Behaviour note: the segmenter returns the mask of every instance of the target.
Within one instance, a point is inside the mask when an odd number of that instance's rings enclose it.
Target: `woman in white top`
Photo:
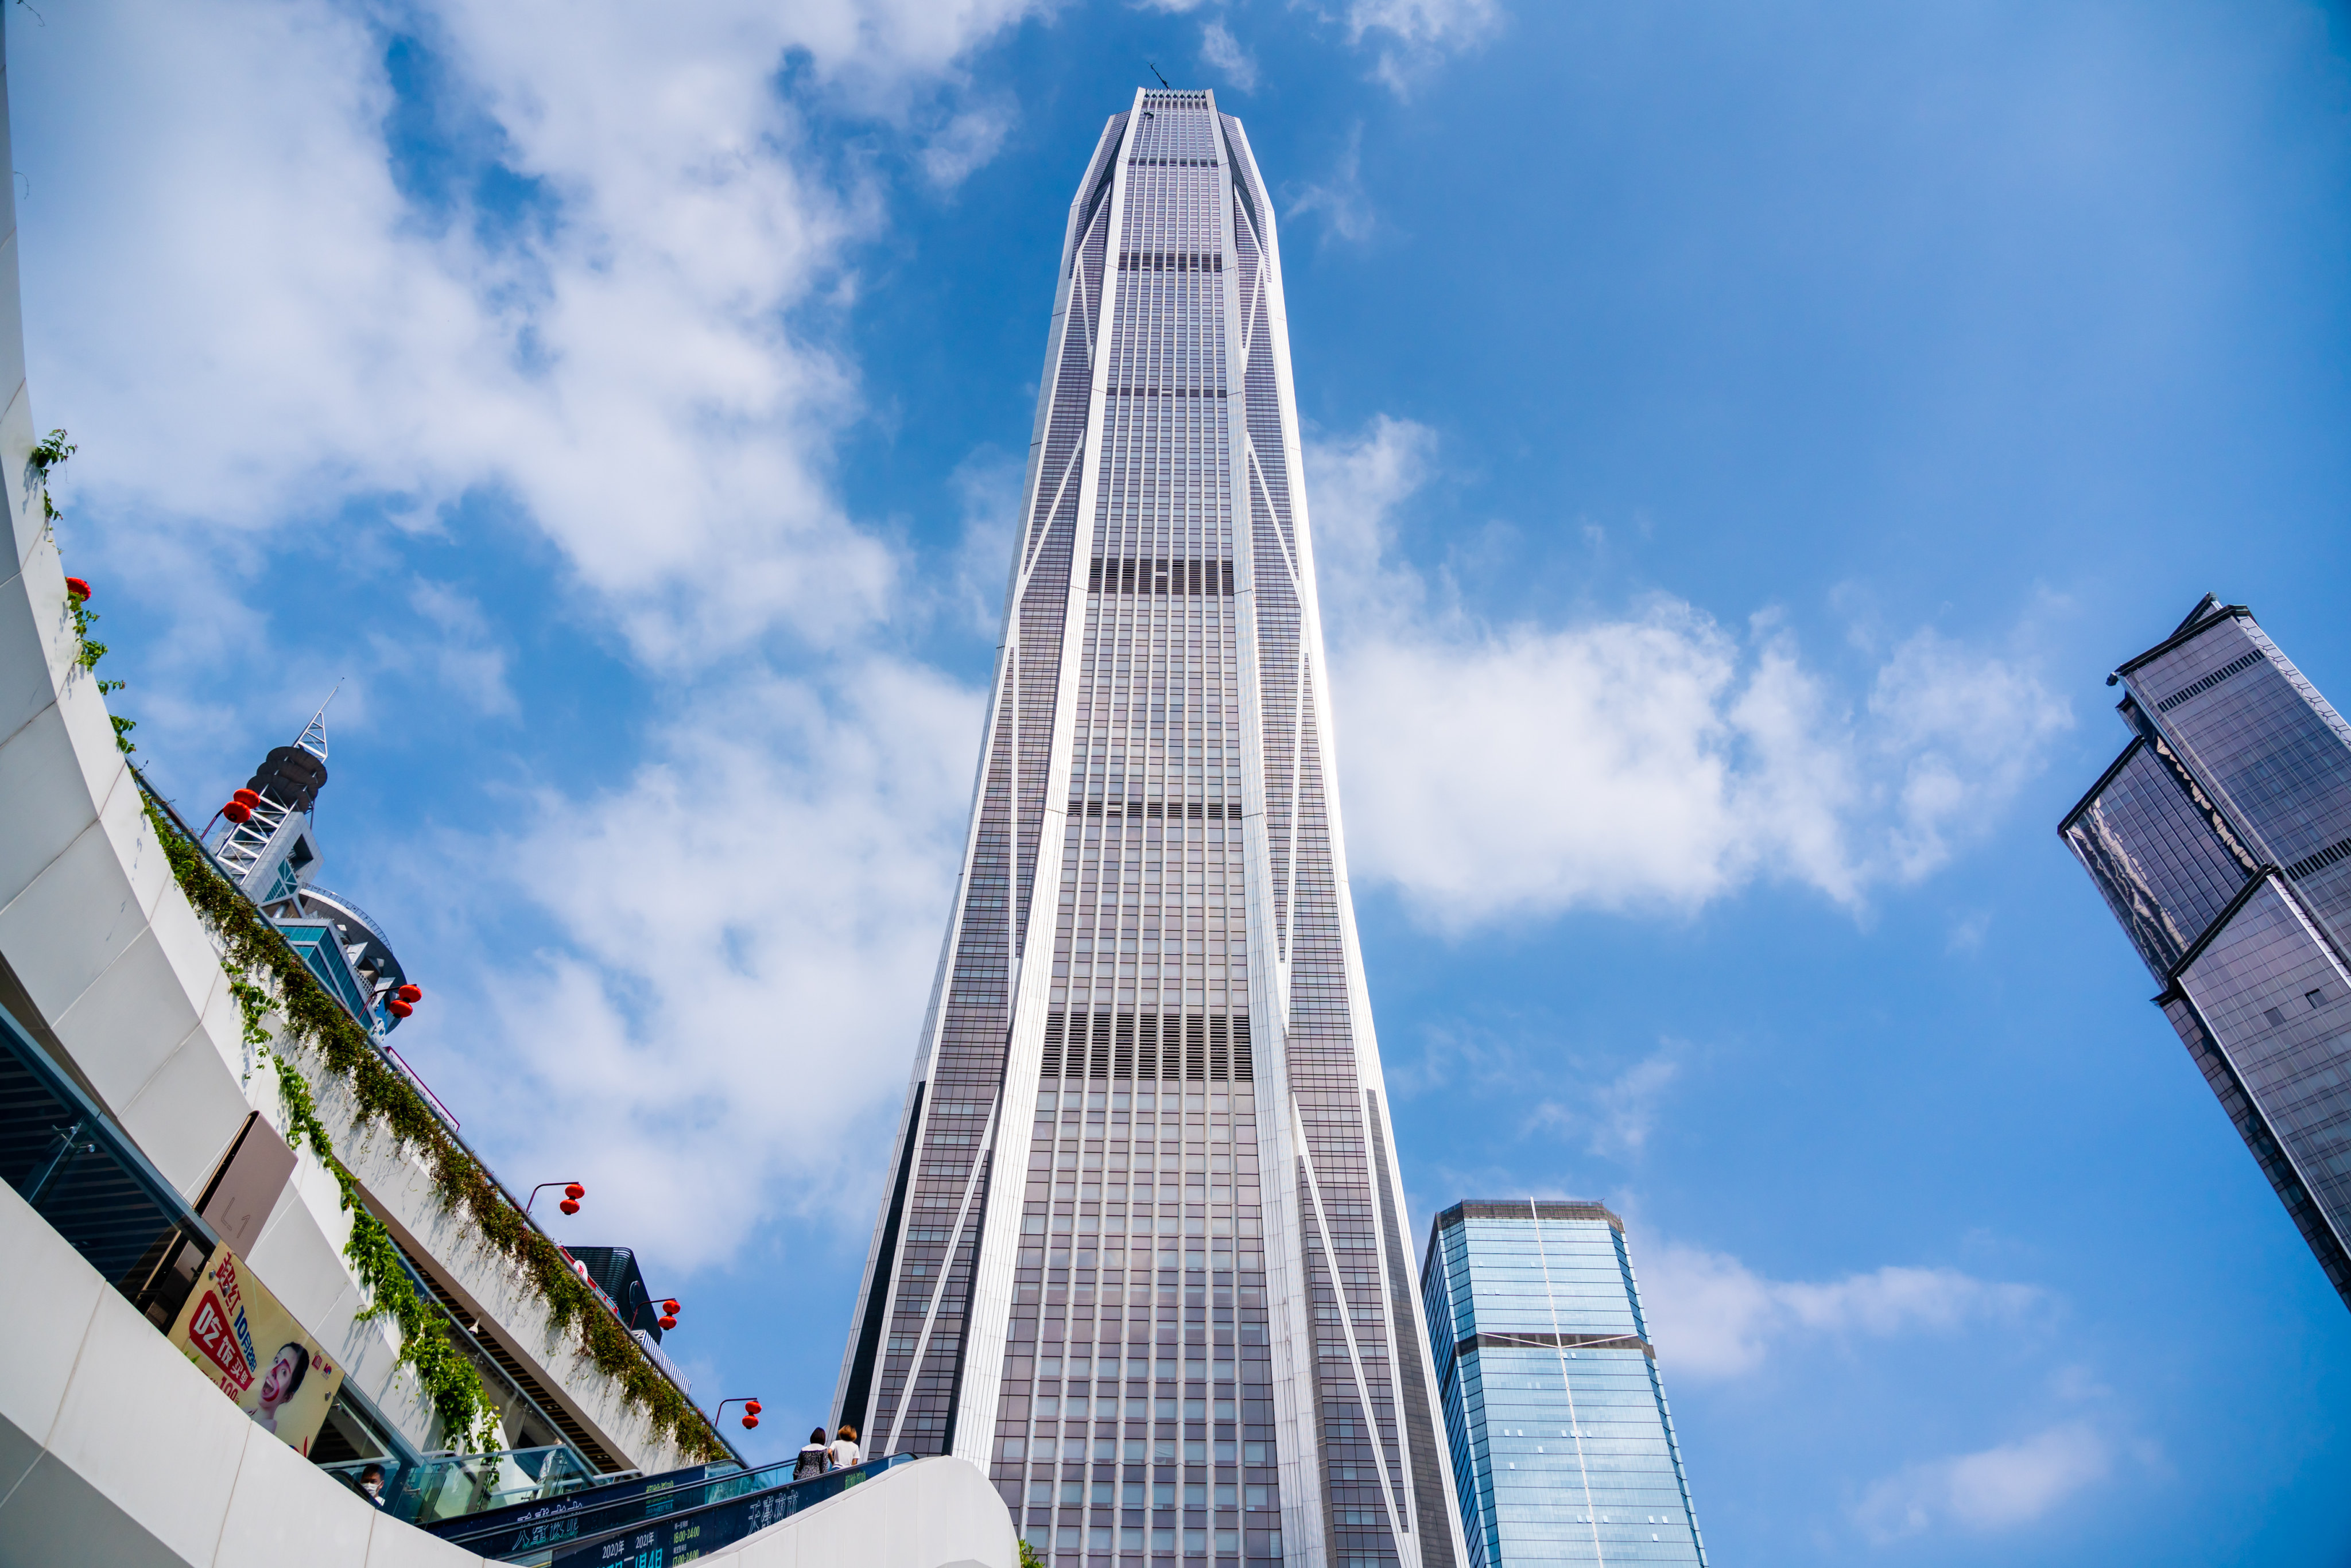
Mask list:
[[[835,1439],[831,1446],[831,1451],[836,1469],[848,1469],[862,1463],[862,1450],[857,1440],[858,1434],[853,1427],[844,1425],[838,1430]]]

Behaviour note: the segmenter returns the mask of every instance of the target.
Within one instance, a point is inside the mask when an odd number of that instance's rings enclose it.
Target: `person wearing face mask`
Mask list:
[[[386,1507],[384,1472],[381,1465],[370,1464],[363,1468],[357,1479],[356,1490],[380,1508]]]

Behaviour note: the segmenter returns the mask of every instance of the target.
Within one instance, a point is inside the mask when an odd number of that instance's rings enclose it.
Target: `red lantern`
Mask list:
[[[241,825],[248,821],[253,814],[251,809],[242,802],[233,800],[223,806],[221,814],[233,823]]]
[[[564,1189],[565,1197],[569,1199],[576,1200],[584,1197],[585,1189],[583,1185],[575,1182],[567,1185]]]
[[[674,1314],[665,1313],[657,1320],[660,1327],[665,1332],[674,1330],[676,1325],[677,1320]]]
[[[756,1399],[746,1401],[746,1409],[747,1413],[755,1416],[760,1414],[762,1407],[760,1402]]]
[[[74,599],[86,601],[91,597],[92,591],[88,582],[78,577],[68,577],[65,580],[68,594]]]
[[[399,988],[396,994],[400,998],[412,1004],[420,1000],[423,995],[421,987],[409,983]]]
[[[662,1303],[662,1308],[664,1313],[674,1316],[682,1311],[681,1303],[676,1299],[668,1299]]]
[[[386,1010],[396,1019],[403,1019],[411,1015],[413,1009],[410,1004],[395,995],[385,1003]]]
[[[759,1424],[759,1417],[753,1415],[746,1415],[742,1419],[742,1426],[747,1429],[755,1429]]]
[[[249,788],[242,788],[233,792],[232,800],[250,810],[257,808],[262,802],[262,795]]]
[[[568,1216],[575,1215],[580,1211],[580,1204],[575,1199],[565,1197],[559,1205],[559,1211]]]

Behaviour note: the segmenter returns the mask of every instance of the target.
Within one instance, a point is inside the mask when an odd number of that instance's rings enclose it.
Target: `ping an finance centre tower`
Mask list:
[[[2120,756],[2059,827],[2160,988],[2156,998],[2337,1291],[2351,1303],[2351,727],[2259,627],[2249,610],[2204,598],[2167,640],[2121,665],[2110,680],[2126,690],[2119,709],[2132,737]]]
[[[872,1452],[955,1453],[988,1469],[1029,1539],[1059,1564],[1172,1565],[1179,1560],[1458,1568],[1459,1530],[1345,871],[1332,728],[1273,215],[1242,127],[1205,92],[1144,91],[1105,128],[1071,205],[966,857],[836,1400]]]

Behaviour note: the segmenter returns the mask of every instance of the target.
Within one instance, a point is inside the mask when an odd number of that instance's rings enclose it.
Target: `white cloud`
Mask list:
[[[1305,184],[1290,202],[1288,214],[1292,220],[1314,213],[1322,213],[1332,234],[1346,241],[1361,241],[1371,235],[1376,221],[1361,179],[1361,148],[1363,128],[1360,122],[1352,129],[1347,148],[1323,180]]]
[[[1990,911],[1978,910],[1967,914],[1952,921],[1947,938],[1946,950],[1951,954],[1970,956],[1980,952],[1993,918]]]
[[[976,633],[992,635],[1001,630],[1025,470],[1021,457],[985,444],[966,454],[951,475],[950,483],[959,503],[961,535],[954,557],[954,592],[964,622]]]
[[[1633,1064],[1604,1083],[1582,1091],[1574,1101],[1544,1101],[1536,1106],[1531,1116],[1531,1124],[1583,1138],[1588,1152],[1605,1156],[1637,1157],[1656,1125],[1660,1101],[1680,1075],[1680,1065],[1670,1047]]]
[[[1259,80],[1256,61],[1246,53],[1234,35],[1219,17],[1207,22],[1203,27],[1200,57],[1206,65],[1221,74],[1228,85],[1244,93],[1254,91]]]
[[[1974,1532],[2009,1529],[2041,1519],[2071,1496],[2112,1473],[2116,1446],[2088,1422],[2075,1421],[2058,1425],[2028,1438],[1980,1451],[1908,1467],[1870,1487],[1854,1513],[1858,1525],[1880,1544],[1948,1523]]]
[[[766,1215],[843,1199],[908,1069],[961,839],[977,697],[935,674],[873,657],[904,557],[844,511],[832,476],[838,434],[861,414],[858,373],[832,337],[857,287],[853,250],[888,218],[879,177],[808,131],[802,101],[901,137],[925,178],[951,185],[998,150],[1013,110],[971,91],[957,61],[1046,0],[816,0],[788,6],[724,0],[660,17],[596,0],[433,0],[397,16],[318,0],[228,0],[212,7],[69,8],[12,39],[17,159],[39,190],[21,213],[37,411],[81,439],[80,515],[107,520],[109,558],[183,622],[160,631],[172,653],[137,693],[141,713],[188,747],[227,727],[211,650],[269,645],[274,552],[329,545],[409,601],[415,645],[377,645],[375,668],[420,673],[484,713],[514,710],[507,652],[478,604],[399,559],[409,537],[470,549],[466,529],[519,529],[552,546],[548,591],[574,596],[569,620],[662,682],[684,714],[645,742],[613,726],[605,772],[514,801],[511,831],[427,838],[410,864],[409,955],[440,918],[434,998],[402,1040],[513,1176],[558,1167],[590,1178],[590,1234],[656,1238],[667,1268],[720,1260]],[[397,159],[383,26],[409,27],[442,80],[423,172]],[[326,682],[307,664],[298,689],[246,690],[244,707],[308,715]],[[477,169],[532,193],[520,220],[476,202]],[[501,902],[538,915],[544,943],[518,949],[502,939]],[[336,711],[365,713],[364,669]],[[348,520],[381,506],[390,530]]]
[[[1687,602],[1661,594],[1623,615],[1562,626],[1483,626],[1432,601],[1426,580],[1389,558],[1394,517],[1432,473],[1436,440],[1426,427],[1382,416],[1354,438],[1311,443],[1308,455],[1318,558],[1333,648],[1353,866],[1363,876],[1397,885],[1419,916],[1447,930],[1578,907],[1692,910],[1761,878],[1792,881],[1857,908],[1873,884],[1913,882],[1934,871],[2016,794],[2071,714],[2027,669],[1922,628],[1893,650],[1858,706],[1805,664],[1794,635],[1766,612],[1738,635]]]
[[[588,799],[542,798],[510,839],[447,842],[443,858],[490,870],[484,885],[536,911],[558,938],[534,952],[516,952],[486,931],[473,938],[479,966],[413,1052],[460,1114],[485,1123],[511,1171],[556,1170],[588,1182],[594,1205],[568,1232],[656,1238],[664,1266],[685,1270],[726,1258],[756,1223],[779,1210],[864,1212],[872,1161],[854,1153],[888,1134],[874,1121],[905,1080],[927,995],[967,810],[978,696],[916,666],[868,662],[822,685],[770,678],[729,685],[653,738],[647,758],[618,789]]]
[[[1351,0],[1345,16],[1351,43],[1360,45],[1371,36],[1379,52],[1374,76],[1401,97],[1406,95],[1412,81],[1444,57],[1480,44],[1499,28],[1504,15],[1493,0]]]
[[[1759,1275],[1733,1257],[1669,1243],[1645,1249],[1641,1290],[1656,1342],[1678,1377],[1721,1378],[1744,1375],[1759,1368],[1776,1343],[1803,1334],[1885,1338],[1909,1332],[1954,1332],[1975,1322],[2014,1322],[2041,1304],[2042,1292],[2027,1285],[1982,1281],[1955,1270],[1888,1267],[1825,1282],[1779,1281]]]
[[[977,169],[992,161],[1017,120],[1017,110],[1010,102],[991,102],[959,112],[929,140],[921,155],[922,167],[934,183],[946,188],[958,184]]]
[[[1971,816],[1984,800],[2007,800],[2041,764],[2043,742],[2071,722],[2068,708],[2028,674],[2001,661],[1976,657],[1929,630],[1918,632],[1901,644],[1878,674],[1866,704],[1879,753],[1899,769],[1898,807],[1888,849],[1897,874],[1911,879],[1935,869],[1949,858],[1953,827]]]
[[[438,634],[427,640],[401,642],[376,632],[367,636],[380,667],[392,670],[426,669],[449,691],[479,714],[506,716],[517,712],[517,705],[507,679],[507,657],[478,602],[450,587],[418,579],[409,592],[409,604]]]
[[[650,28],[628,7],[535,0],[444,0],[416,22],[461,102],[452,137],[542,193],[547,222],[485,225],[461,190],[452,212],[416,204],[398,179],[384,130],[394,102],[381,37],[364,11],[300,0],[120,14],[69,11],[21,40],[14,82],[44,198],[24,213],[29,294],[41,301],[36,371],[44,408],[68,410],[87,446],[108,459],[83,477],[93,499],[162,533],[252,534],[332,516],[347,498],[396,497],[424,527],[467,493],[509,497],[643,657],[667,664],[718,656],[779,628],[824,643],[851,634],[878,615],[896,568],[890,551],[843,516],[828,477],[832,437],[857,409],[856,375],[819,330],[853,243],[881,221],[877,193],[861,175],[833,176],[774,81],[788,52],[802,49],[821,89],[875,115],[904,118],[914,99],[958,97],[952,62],[1033,3],[986,0],[943,8],[893,1],[700,5]],[[1005,110],[985,104],[956,112],[922,158],[934,179],[959,179],[1001,142]]]

